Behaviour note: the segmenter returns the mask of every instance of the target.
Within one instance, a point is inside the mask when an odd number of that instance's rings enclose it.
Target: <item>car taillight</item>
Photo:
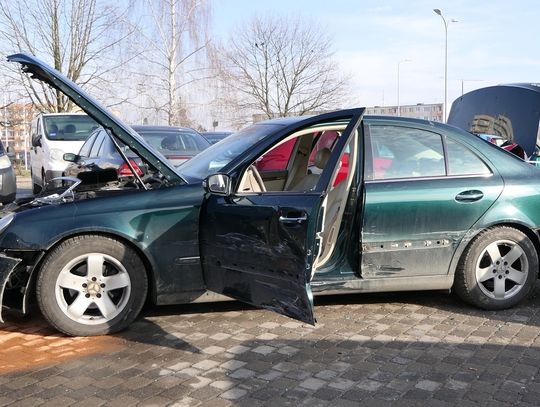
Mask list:
[[[121,176],[132,176],[133,174],[130,168],[127,163],[124,163],[119,167],[118,171],[118,175]],[[137,175],[142,176],[143,174],[142,170],[139,167],[135,162],[134,160],[130,159],[128,160],[135,171]]]

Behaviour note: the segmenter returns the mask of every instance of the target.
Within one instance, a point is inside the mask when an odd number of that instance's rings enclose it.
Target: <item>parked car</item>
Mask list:
[[[5,204],[9,203],[15,200],[16,194],[16,176],[10,159],[1,141],[0,142],[0,203]]]
[[[143,176],[148,173],[146,165],[140,157],[121,143],[121,151],[119,152],[104,128],[98,127],[90,136],[83,145],[78,154],[66,153],[63,157],[69,164],[62,175],[70,177],[76,177],[80,179],[84,185],[104,184],[118,181],[125,177],[133,179],[134,173],[138,176]],[[122,152],[128,160],[125,162]]]
[[[232,132],[203,132],[202,134],[205,138],[207,140],[212,144],[214,144],[222,140],[232,134],[234,133]]]
[[[79,154],[64,154],[64,160],[71,162],[62,175],[81,178],[83,186],[121,181],[125,179],[132,179],[136,176],[146,176],[148,172],[145,163],[131,150],[122,143],[120,152],[104,129],[100,126],[87,140],[81,148]],[[163,154],[172,164],[178,165],[186,161],[210,145],[204,138],[192,129],[163,126],[136,126],[131,127],[136,131],[150,144]],[[121,151],[128,157],[127,163],[122,156]]]
[[[68,164],[63,158],[64,153],[78,153],[84,142],[99,125],[90,117],[81,113],[42,113],[35,117],[31,126],[32,131],[31,138],[30,162],[33,194],[37,194],[52,179],[61,176]]]
[[[177,167],[211,145],[201,134],[190,128],[162,126],[134,125],[131,127],[144,138],[146,142],[164,155],[164,156]]]
[[[166,304],[234,298],[314,325],[313,294],[418,290],[452,290],[470,304],[489,310],[510,308],[528,296],[539,274],[540,170],[465,131],[439,123],[399,117],[363,116],[364,108],[339,111],[306,118],[282,118],[254,124],[212,146],[177,169],[141,137],[57,71],[31,56],[18,53],[7,58],[22,65],[23,70],[66,94],[106,129],[110,129],[110,136],[137,153],[148,166],[149,178],[88,191],[70,187],[63,193],[18,201],[3,212],[0,221],[0,294],[3,306],[27,312],[29,302],[35,298],[45,318],[57,329],[69,335],[94,335],[115,332],[128,326],[137,317],[145,301]],[[259,171],[256,164],[289,140],[295,141],[282,171]],[[314,159],[321,173],[308,173],[311,153],[321,133],[336,131],[336,141],[320,149]],[[336,181],[345,155],[349,167],[340,182]]]

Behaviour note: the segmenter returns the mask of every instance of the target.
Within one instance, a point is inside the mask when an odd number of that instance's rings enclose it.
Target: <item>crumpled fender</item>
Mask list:
[[[0,254],[0,322],[4,322],[2,316],[2,311],[4,304],[4,293],[10,277],[18,264],[21,262],[21,259],[12,258],[4,255]]]

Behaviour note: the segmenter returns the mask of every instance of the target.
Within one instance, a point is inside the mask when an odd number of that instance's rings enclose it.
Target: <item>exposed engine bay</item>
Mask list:
[[[17,199],[14,204],[18,206],[25,204],[34,206],[51,205],[106,196],[127,190],[133,190],[142,189],[137,182],[131,177],[120,177],[113,181],[98,183],[85,183],[80,178],[68,177],[57,177],[50,181],[39,195]],[[154,189],[158,189],[169,185],[169,182],[163,177],[148,174],[141,178],[145,190]],[[4,208],[9,210],[9,205]]]

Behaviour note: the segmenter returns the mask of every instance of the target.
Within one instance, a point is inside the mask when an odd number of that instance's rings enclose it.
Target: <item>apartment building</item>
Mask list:
[[[6,148],[9,147],[9,151],[14,154],[14,159],[24,159],[24,153],[29,151],[30,145],[30,130],[31,120],[37,112],[31,103],[8,103],[0,109],[0,139]]]
[[[382,106],[366,107],[366,114],[373,115],[381,115],[398,116],[428,120],[440,122],[443,122],[443,103],[431,104],[427,104],[420,103],[413,105],[387,106]]]

